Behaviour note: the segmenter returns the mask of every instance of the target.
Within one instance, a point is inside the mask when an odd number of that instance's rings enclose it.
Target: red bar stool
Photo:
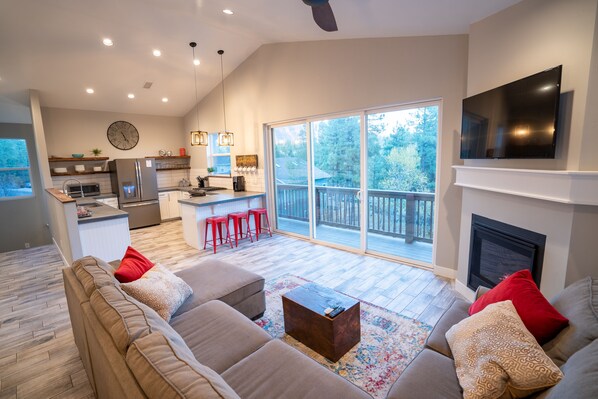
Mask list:
[[[256,240],[259,240],[259,234],[262,234],[261,217],[263,215],[265,216],[265,220],[267,225],[267,231],[272,238],[272,234],[268,217],[267,208],[255,208],[248,211],[249,219],[253,215],[254,219],[255,231]]]
[[[244,219],[247,227],[245,238],[249,237],[252,243],[253,241],[251,231],[249,227],[249,223],[248,214],[244,212],[236,212],[228,214],[228,223],[232,220],[233,224],[235,241],[235,247],[239,247],[238,246],[239,235],[242,240],[243,238],[243,231],[242,227]]]
[[[220,245],[223,245],[222,226],[226,226],[226,239],[223,243],[230,243],[231,248],[233,247],[228,226],[227,219],[225,216],[214,216],[206,218],[205,222],[204,249],[205,250],[208,243],[208,233],[209,227],[211,224],[212,236],[212,240],[211,240],[214,251],[215,254],[217,250],[217,233],[218,231],[220,241]]]

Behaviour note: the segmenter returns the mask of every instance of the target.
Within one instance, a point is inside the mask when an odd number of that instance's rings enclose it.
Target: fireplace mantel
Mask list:
[[[543,170],[527,169],[516,169],[461,166],[453,166],[456,172],[456,180],[455,185],[470,188],[555,202],[576,205],[587,205],[598,206],[598,171]]]

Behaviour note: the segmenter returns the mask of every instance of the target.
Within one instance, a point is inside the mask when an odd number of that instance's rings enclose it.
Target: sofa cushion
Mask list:
[[[461,299],[456,299],[453,303],[441,317],[430,334],[426,342],[427,347],[448,357],[452,357],[452,353],[446,339],[446,333],[453,325],[458,323],[469,316],[468,311],[469,303]]]
[[[132,342],[155,331],[161,332],[179,345],[185,345],[183,339],[152,309],[131,297],[115,286],[104,286],[93,292],[90,298],[90,304],[99,321],[111,336],[119,352],[124,355]]]
[[[127,293],[156,311],[162,318],[168,322],[173,314],[192,293],[191,287],[183,280],[175,275],[170,270],[159,264],[157,264],[137,280],[127,283],[121,283],[120,288]]]
[[[83,287],[86,294],[89,297],[95,289],[101,287],[109,285],[113,285],[118,283],[114,276],[114,271],[112,267],[102,260],[91,256],[86,256],[73,262],[71,266],[77,278]]]
[[[559,313],[546,299],[542,294],[534,282],[530,271],[526,269],[515,272],[501,282],[473,303],[470,308],[469,314],[472,315],[482,310],[490,304],[510,300],[513,304],[525,326],[532,334],[541,345],[554,338],[561,330],[567,326],[568,320]]]
[[[391,388],[386,399],[426,398],[463,399],[462,391],[458,381],[453,360],[435,351],[428,349],[424,349],[410,364],[403,372]]]
[[[123,283],[134,281],[141,277],[146,272],[154,266],[154,264],[139,252],[130,246],[128,246],[124,256],[118,268],[114,273],[117,280]]]
[[[489,305],[482,311],[471,316],[452,327],[446,335],[453,354],[459,383],[463,389],[463,398],[468,399],[497,398],[521,398],[554,385],[563,378],[561,371],[544,352],[534,337],[526,328],[511,301],[504,301]]]
[[[191,286],[193,293],[172,317],[175,317],[211,300],[217,299],[222,301],[229,305],[233,306],[256,293],[262,291],[264,287],[264,278],[254,273],[228,263],[216,260],[207,260],[193,267],[182,270],[175,274],[183,279]]]
[[[160,333],[153,333],[133,342],[126,353],[126,361],[142,389],[150,399],[187,398],[222,399],[239,399],[239,397],[216,372],[201,364],[194,358],[192,353],[187,348],[174,345]]]
[[[543,346],[543,348],[556,364],[560,366],[573,354],[593,341],[598,338],[598,281],[588,277],[571,284],[567,287],[551,301],[556,309],[569,319],[569,326],[562,331],[558,336]]]
[[[171,324],[172,328],[177,331],[187,344],[198,361],[208,367],[220,373],[261,347],[271,339],[270,335],[236,310],[220,301],[211,301],[172,319]]]
[[[598,398],[598,368],[598,340],[595,341],[573,354],[561,368],[564,374],[564,378],[555,386],[539,395],[538,398],[547,399],[560,399],[564,398],[573,399]]]
[[[336,399],[367,398],[372,399],[369,395],[346,380],[333,373],[293,348],[277,340],[272,340],[260,349],[239,362],[221,374],[225,381],[244,399],[281,399],[317,398]]]

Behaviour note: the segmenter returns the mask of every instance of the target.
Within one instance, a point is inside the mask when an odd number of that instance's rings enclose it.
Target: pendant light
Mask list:
[[[224,121],[224,131],[218,133],[218,146],[234,146],[234,135],[232,132],[228,132],[226,128],[226,116],[225,99],[224,86],[223,63],[223,58],[222,56],[224,52],[223,50],[218,50],[218,54],[220,55],[221,61],[221,75],[222,79],[221,83],[222,89],[223,111]]]
[[[208,133],[204,131],[199,131],[199,114],[198,105],[197,84],[197,80],[194,50],[198,43],[195,42],[188,43],[192,49],[193,57],[193,63],[195,91],[195,104],[196,116],[197,130],[191,131],[191,146],[208,146]]]

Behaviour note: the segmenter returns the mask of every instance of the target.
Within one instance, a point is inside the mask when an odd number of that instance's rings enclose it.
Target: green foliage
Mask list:
[[[413,108],[405,118],[397,118],[397,114],[391,113],[370,114],[367,118],[368,130],[368,188],[399,191],[434,192],[436,176],[436,154],[438,127],[438,106]],[[360,188],[360,121],[358,115],[315,122],[312,125],[313,150],[314,166],[329,176],[323,184],[328,186]],[[305,125],[297,125],[275,129],[274,139],[275,159],[286,164],[278,166],[287,169],[290,177],[306,176],[307,147]],[[392,127],[388,126],[389,121],[399,121]]]
[[[29,167],[29,160],[26,143],[25,139],[0,139],[0,168]]]
[[[102,150],[98,148],[93,148],[91,151],[94,156],[99,156],[102,152]]]

